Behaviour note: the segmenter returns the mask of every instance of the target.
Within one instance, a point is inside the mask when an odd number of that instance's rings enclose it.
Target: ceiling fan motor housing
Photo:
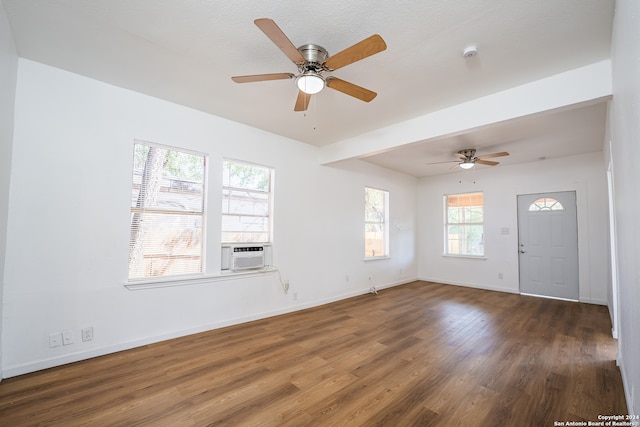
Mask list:
[[[476,151],[475,149],[464,149],[466,150],[461,150],[457,153],[463,156],[469,161],[470,161],[474,158]]]
[[[305,60],[305,63],[300,65],[299,66],[301,72],[308,71],[320,72],[324,70],[323,64],[324,64],[328,56],[327,50],[320,46],[313,44],[307,44],[301,46],[297,48],[298,50]]]

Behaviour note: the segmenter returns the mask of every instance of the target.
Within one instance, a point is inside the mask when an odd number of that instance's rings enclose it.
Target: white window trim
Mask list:
[[[381,260],[390,258],[390,244],[389,240],[390,236],[390,222],[389,218],[390,192],[386,190],[380,188],[369,186],[365,186],[365,192],[367,188],[368,189],[380,191],[384,192],[384,220],[382,223],[384,227],[384,252],[382,255],[370,256],[365,256],[364,259],[365,262],[372,261]],[[365,218],[364,224],[381,224],[368,221],[367,222]]]
[[[443,197],[443,217],[444,221],[443,230],[443,251],[442,256],[448,258],[472,259],[477,260],[487,260],[486,253],[485,239],[483,238],[483,255],[461,254],[453,254],[448,252],[448,246],[449,240],[447,231],[450,224],[448,221],[448,196],[456,196],[466,194],[476,194],[480,193],[483,194],[483,221],[484,219],[484,191],[469,191],[471,192],[444,194]],[[483,237],[485,232],[485,220],[481,223],[456,223],[454,224],[473,225],[482,225],[483,228]]]
[[[385,256],[366,257],[362,260],[365,262],[372,262],[390,259],[392,258],[388,255],[383,255]]]
[[[139,139],[133,139],[133,148],[137,144],[151,146],[163,149],[175,151],[192,155],[200,156],[204,157],[202,214],[196,215],[202,217],[202,235],[201,264],[202,273],[195,273],[191,275],[178,275],[158,276],[138,278],[127,278],[125,285],[133,285],[145,282],[168,282],[181,281],[184,277],[201,276],[206,274],[207,264],[207,239],[208,203],[208,198],[209,184],[208,180],[209,168],[209,153],[207,153],[195,150],[167,145]],[[132,206],[128,209],[131,213]],[[184,213],[188,215],[193,213]]]
[[[447,258],[458,258],[462,259],[481,260],[485,260],[489,259],[486,256],[486,252],[485,250],[485,255],[479,256],[481,255],[466,255],[448,254],[446,253],[442,254],[442,257]]]
[[[254,277],[273,273],[279,270],[273,266],[269,266],[264,268],[255,270],[236,272],[237,271],[222,272],[218,274],[208,274],[177,276],[173,276],[164,278],[148,279],[138,279],[134,281],[125,281],[124,286],[129,290],[133,291],[140,290],[201,284],[206,283],[239,279]]]

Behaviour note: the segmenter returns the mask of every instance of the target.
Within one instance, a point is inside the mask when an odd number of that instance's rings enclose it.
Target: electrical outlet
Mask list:
[[[82,334],[82,340],[83,342],[92,341],[93,337],[93,327],[86,327],[88,328],[83,328],[81,332]]]
[[[65,346],[73,344],[73,335],[72,331],[66,331],[62,332],[63,345],[65,345]]]
[[[62,343],[62,334],[58,332],[59,333],[53,333],[49,334],[49,346],[50,348],[59,347]]]

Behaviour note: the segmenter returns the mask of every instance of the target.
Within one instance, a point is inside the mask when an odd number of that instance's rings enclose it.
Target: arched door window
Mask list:
[[[557,199],[547,197],[543,197],[538,199],[531,203],[528,209],[530,211],[560,211],[565,210],[563,206]]]

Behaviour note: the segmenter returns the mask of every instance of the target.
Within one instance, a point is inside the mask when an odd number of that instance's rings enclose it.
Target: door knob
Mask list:
[[[525,253],[526,251],[521,249],[520,252],[521,253]]]

